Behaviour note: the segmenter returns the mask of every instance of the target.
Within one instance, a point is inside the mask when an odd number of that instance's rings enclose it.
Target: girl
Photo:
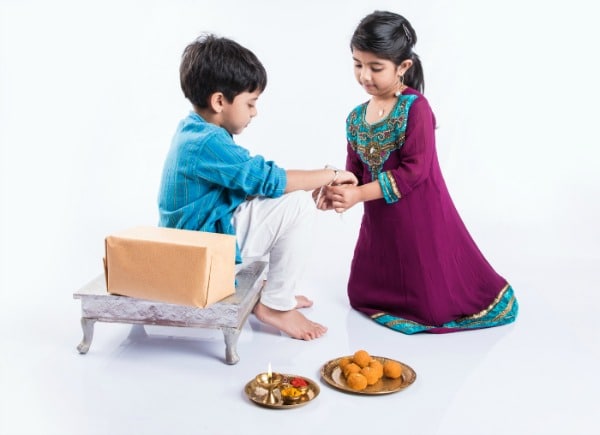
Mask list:
[[[428,102],[423,95],[424,81],[420,59],[412,50],[417,40],[415,30],[403,16],[389,12],[377,11],[363,18],[354,32],[351,44],[356,79],[372,99],[358,106],[347,116],[347,169],[357,175],[359,186],[332,186],[325,188],[318,208],[343,212],[359,202],[364,202],[364,212],[349,277],[348,294],[351,306],[383,325],[406,334],[421,332],[441,333],[496,326],[513,322],[517,316],[518,305],[511,287],[504,278],[495,272],[476,246],[453,204],[442,175],[435,148],[435,118]]]

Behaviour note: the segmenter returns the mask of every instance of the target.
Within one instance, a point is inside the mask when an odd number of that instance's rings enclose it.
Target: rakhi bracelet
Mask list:
[[[329,186],[333,184],[337,178],[339,173],[339,170],[336,168],[332,168],[334,172],[334,175],[332,179],[328,184]]]
[[[340,170],[335,167],[331,165],[327,164],[326,166],[325,164],[325,169],[330,169],[334,171],[334,175],[332,179],[326,186],[330,186],[334,183],[338,176]],[[318,193],[316,201],[315,201],[317,205],[318,205],[323,193],[324,186],[321,186]]]
[[[333,184],[337,178],[339,174],[340,170],[336,167],[332,165],[326,164],[325,167],[325,169],[330,169],[334,171],[334,175],[332,179],[327,185],[329,186]]]

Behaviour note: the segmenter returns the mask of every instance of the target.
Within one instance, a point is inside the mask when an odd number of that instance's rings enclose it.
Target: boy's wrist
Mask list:
[[[340,171],[337,169],[333,168],[333,177],[329,183],[327,184],[331,185],[335,182],[338,177]]]
[[[329,186],[330,186],[334,184],[334,183],[338,178],[340,174],[341,170],[336,167],[332,165],[327,164],[324,169],[328,171],[328,170],[332,170],[333,172],[332,177],[328,183],[325,184]]]

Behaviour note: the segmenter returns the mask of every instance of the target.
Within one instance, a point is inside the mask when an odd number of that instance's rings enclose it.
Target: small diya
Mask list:
[[[257,384],[262,387],[266,389],[268,393],[265,398],[265,403],[271,405],[276,404],[278,400],[273,391],[282,383],[283,378],[280,374],[276,373],[272,373],[270,365],[269,366],[268,372],[257,375],[255,379]]]

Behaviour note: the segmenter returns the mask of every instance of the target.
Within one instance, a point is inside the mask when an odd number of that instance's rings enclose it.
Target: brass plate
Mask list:
[[[339,366],[340,360],[351,356],[341,357],[329,361],[321,368],[321,375],[324,381],[333,387],[342,391],[352,393],[366,395],[376,395],[393,393],[404,389],[412,384],[416,379],[416,372],[409,366],[399,361],[397,361],[402,367],[402,373],[401,377],[397,379],[393,379],[382,377],[378,382],[373,385],[368,386],[364,390],[358,391],[351,388],[347,385],[346,380]],[[389,360],[396,361],[388,358],[377,356],[372,356],[372,358],[379,360],[382,364]]]
[[[251,401],[261,406],[276,409],[287,409],[294,408],[305,405],[316,398],[320,392],[320,388],[315,382],[308,378],[302,376],[290,374],[281,374],[283,378],[282,384],[295,377],[304,379],[308,384],[308,391],[297,403],[287,404],[283,402],[280,392],[278,388],[274,389],[274,394],[277,400],[275,404],[266,403],[266,399],[268,393],[267,389],[257,384],[256,379],[254,379],[247,383],[244,389],[246,395]]]

